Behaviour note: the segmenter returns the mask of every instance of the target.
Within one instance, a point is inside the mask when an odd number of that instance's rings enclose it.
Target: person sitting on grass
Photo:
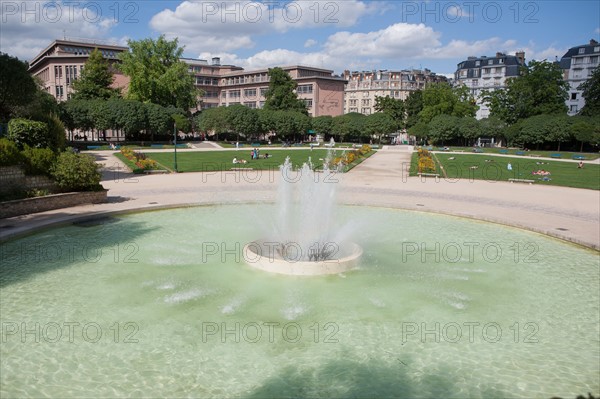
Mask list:
[[[583,161],[580,161],[578,164],[578,168],[581,169],[585,166],[584,165]]]

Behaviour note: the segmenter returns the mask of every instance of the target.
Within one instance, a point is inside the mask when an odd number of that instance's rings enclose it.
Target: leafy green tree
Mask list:
[[[228,112],[226,107],[222,106],[203,110],[196,118],[196,126],[202,131],[207,132],[211,132],[217,136],[217,141],[219,133],[227,133],[230,129],[228,125]]]
[[[423,144],[427,138],[428,137],[429,129],[428,124],[424,122],[418,122],[412,126],[408,127],[407,131],[410,135],[415,136],[417,140]]]
[[[463,117],[458,120],[459,133],[461,137],[465,140],[465,144],[469,145],[479,137],[483,134],[482,126],[480,122],[476,119],[472,117]]]
[[[557,63],[532,61],[521,69],[521,76],[506,80],[506,89],[495,90],[484,94],[484,101],[489,103],[491,114],[510,124],[514,123],[518,120],[537,115],[567,113],[567,108],[565,104],[568,94],[568,83],[563,80],[562,71]]]
[[[552,115],[548,116],[547,121],[547,137],[548,141],[554,142],[558,143],[557,151],[560,151],[561,143],[566,142],[572,139],[571,130],[572,118],[571,118],[565,114],[561,115]]]
[[[454,88],[447,83],[442,82],[433,84],[426,88],[422,93],[423,103],[423,108],[419,114],[420,120],[427,123],[431,121],[438,115],[447,115],[460,117],[467,116],[474,117],[478,108],[474,100],[470,95],[466,86],[461,86]]]
[[[96,48],[90,54],[78,79],[73,82],[71,86],[74,91],[72,98],[77,99],[107,99],[118,95],[119,93],[117,89],[111,87],[114,79],[108,60],[104,59],[101,52]]]
[[[296,141],[298,135],[305,135],[311,126],[310,118],[305,114],[301,112],[287,110],[289,111],[277,111],[273,113],[275,129],[277,135],[288,140]]]
[[[505,128],[506,128],[506,123],[502,121],[498,118],[493,116],[489,116],[489,117],[479,120],[481,131],[481,135],[491,137],[493,137],[497,139],[503,137]]]
[[[583,117],[577,117],[577,119],[571,124],[570,128],[570,132],[576,140],[580,141],[580,152],[582,152],[584,144],[587,143],[595,145],[600,145],[600,117],[596,117],[595,120],[591,118]]]
[[[362,133],[364,132],[365,116],[364,114],[354,112],[334,117],[333,119],[332,134],[338,138],[338,142],[342,142],[347,139],[356,140],[361,137]]]
[[[127,94],[129,99],[155,103],[166,107],[170,105],[186,110],[196,106],[201,93],[195,88],[193,76],[189,73],[187,64],[180,60],[183,53],[183,48],[179,47],[177,38],[170,42],[162,34],[157,40],[147,39],[136,41],[129,40],[128,45],[131,51],[120,53],[122,62],[118,67],[122,72],[130,77],[130,82]]]
[[[331,134],[333,125],[333,117],[328,115],[320,116],[312,118],[312,127],[315,132],[324,136]]]
[[[582,95],[585,100],[585,104],[581,111],[580,110],[580,115],[591,116],[600,115],[600,67],[596,67],[591,76],[588,80],[580,85],[578,89],[583,91]]]
[[[33,101],[35,95],[38,90],[36,83],[28,71],[28,65],[16,58],[0,52],[0,121],[6,121],[11,118],[17,108],[26,106]]]
[[[409,128],[416,125],[419,121],[418,114],[422,111],[423,107],[423,93],[421,90],[417,90],[411,92],[404,102],[404,107],[406,111],[406,120],[405,127]]]
[[[560,151],[560,143],[569,139],[569,133],[570,129],[568,125],[567,115],[558,115],[554,116],[544,115],[536,115],[520,121],[509,130],[512,141],[522,146],[533,145],[537,148],[543,143],[558,142],[558,147]]]
[[[268,69],[268,75],[270,79],[269,87],[265,95],[265,102],[264,109],[270,111],[296,111],[308,115],[308,111],[306,106],[302,100],[298,99],[295,89],[297,88],[297,84],[286,71],[279,67],[278,67]]]
[[[394,123],[396,127],[394,130],[401,128],[405,126],[405,105],[403,101],[398,99],[393,98],[388,96],[383,97],[379,96],[376,96],[375,101],[375,107],[374,107],[377,112],[382,112],[390,116]]]
[[[238,140],[241,133],[244,137],[255,136],[260,129],[260,123],[257,111],[241,104],[235,104],[227,108],[228,114],[229,125],[232,131],[238,134]]]
[[[170,129],[172,121],[172,119],[169,114],[165,108],[157,104],[149,103],[144,104],[145,109],[146,121],[146,132],[149,132],[151,136],[151,141],[154,141],[154,134],[160,134],[158,135],[170,133]]]
[[[398,123],[389,113],[381,112],[377,112],[369,115],[365,118],[364,129],[366,136],[375,137],[378,139],[380,144],[383,136],[387,134],[391,133],[397,130]]]
[[[434,117],[428,124],[429,136],[430,140],[435,144],[439,143],[443,144],[460,136],[460,118],[456,116],[444,114],[441,114]]]

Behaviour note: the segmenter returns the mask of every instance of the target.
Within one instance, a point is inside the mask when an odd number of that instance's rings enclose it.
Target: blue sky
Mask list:
[[[258,1],[11,1],[0,0],[0,51],[29,60],[56,38],[94,38],[125,45],[128,39],[135,40],[164,34],[169,38],[178,38],[186,57],[209,59],[215,56],[221,57],[222,62],[254,69],[280,65],[303,64],[331,69],[338,73],[346,69],[352,70],[426,68],[441,74],[453,74],[456,64],[470,56],[493,55],[498,51],[510,53],[521,50],[525,51],[527,60],[554,59],[563,55],[568,48],[587,43],[593,38],[600,41],[600,1],[390,1],[344,0]]]

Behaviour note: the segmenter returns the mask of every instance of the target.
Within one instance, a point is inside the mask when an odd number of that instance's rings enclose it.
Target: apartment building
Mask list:
[[[240,67],[229,65],[221,65],[219,57],[215,57],[210,64],[206,60],[188,59],[181,59],[188,64],[190,73],[194,75],[196,86],[205,92],[201,104],[202,109],[239,104],[255,109],[264,107],[266,99],[265,94],[268,89],[270,80],[268,73],[268,69],[252,70],[247,71]],[[313,67],[296,65],[281,67],[298,83],[297,94],[307,107],[310,116],[330,115],[334,116],[343,114],[343,94],[345,79],[333,75],[333,71]]]
[[[560,61],[560,65],[563,72],[563,79],[569,83],[569,93],[566,102],[568,109],[568,115],[575,115],[582,109],[585,104],[585,99],[582,94],[583,91],[579,89],[579,86],[590,78],[595,69],[599,66],[600,54],[600,45],[597,41],[592,39],[589,44],[572,47],[563,56]]]
[[[199,108],[203,109],[240,103],[252,108],[262,108],[265,102],[265,94],[269,84],[268,69],[245,71],[242,67],[231,65],[222,65],[219,57],[214,57],[209,64],[208,60],[181,58],[188,66],[188,70],[194,77],[196,87],[203,90],[204,94],[199,103]],[[128,50],[128,48],[93,40],[65,40],[54,41],[31,61],[29,70],[32,75],[40,78],[45,89],[59,101],[67,101],[72,91],[70,85],[79,76],[91,52],[97,47],[111,64],[119,62],[118,54]],[[283,67],[298,84],[297,94],[305,103],[311,116],[329,115],[334,116],[343,114],[343,95],[345,80],[341,77],[334,75],[332,70],[298,65]],[[114,79],[113,87],[125,89],[128,85],[130,79],[114,68]]]
[[[507,79],[514,77],[519,76],[521,67],[525,65],[525,52],[516,52],[514,56],[499,52],[493,57],[482,56],[480,57],[470,57],[458,64],[454,79],[455,85],[464,85],[469,88],[472,95],[476,100],[479,107],[475,118],[480,119],[488,117],[490,113],[489,107],[483,101],[482,92],[495,90],[505,88]]]
[[[358,112],[367,115],[375,112],[375,105],[376,97],[384,97],[388,96],[397,99],[405,100],[411,92],[424,89],[427,84],[447,81],[446,77],[434,73],[427,69],[422,70],[418,69],[407,69],[394,71],[388,70],[360,71],[353,71],[345,70],[343,76],[347,83],[344,90],[344,113]]]
[[[39,78],[45,90],[56,98],[59,102],[67,100],[72,92],[71,83],[78,78],[91,52],[97,48],[111,64],[118,62],[118,54],[127,50],[129,48],[103,42],[83,39],[76,40],[55,40],[46,48],[29,62],[29,72],[34,76]],[[114,68],[114,78],[113,87],[122,89],[128,86],[129,78]]]

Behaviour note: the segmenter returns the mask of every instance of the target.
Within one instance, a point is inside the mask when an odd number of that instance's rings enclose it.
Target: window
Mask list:
[[[590,59],[590,63],[593,64],[597,64],[598,62],[598,56],[591,56]]]
[[[240,90],[230,90],[229,93],[229,98],[238,98],[242,95],[241,94]]]
[[[502,58],[500,58],[499,61],[500,64],[503,64],[504,63],[504,59]]]
[[[61,79],[62,77],[62,66],[56,66],[54,67],[55,73],[55,79]]]
[[[491,60],[488,60],[488,65],[492,65],[493,64],[493,60],[489,59]]]
[[[600,52],[600,46],[595,46],[593,51],[596,52]]]
[[[262,87],[264,88],[260,88],[260,96],[265,97],[268,90],[268,88],[266,88]]]
[[[56,97],[58,98],[62,98],[63,96],[63,86],[61,85],[57,86],[56,87]]]
[[[585,48],[583,47],[581,48],[579,48],[578,54],[584,54],[585,52]]]
[[[365,115],[370,115],[371,113],[371,109],[369,108],[362,108],[361,113]]]
[[[256,107],[256,102],[244,102],[243,106],[244,105],[248,107],[248,108],[255,109]]]
[[[260,109],[264,108],[265,102],[266,101],[260,101],[259,104],[259,108],[262,108]]]
[[[297,93],[300,94],[312,94],[313,92],[313,86],[312,84],[308,84],[306,85],[299,85],[297,88]]]
[[[351,99],[349,102],[350,105],[353,106],[357,106],[357,100],[355,99]]]
[[[302,100],[307,108],[312,108],[313,104],[313,100],[311,99],[302,99]]]
[[[478,79],[473,79],[472,82],[472,86],[478,86]]]
[[[467,70],[461,70],[460,73],[460,77],[467,77]]]
[[[475,66],[480,66],[481,62],[480,61],[476,61]]]
[[[244,96],[247,97],[256,97],[257,93],[257,90],[255,89],[245,89],[244,92]]]
[[[370,106],[370,99],[364,99],[361,101],[361,105],[364,106]]]
[[[570,108],[570,112],[573,113],[577,113],[578,111],[578,106],[576,105],[571,105]]]
[[[490,72],[490,68],[487,68],[483,69],[483,74],[489,74]]]
[[[571,100],[577,100],[577,93],[575,92],[573,93],[571,93]]]

